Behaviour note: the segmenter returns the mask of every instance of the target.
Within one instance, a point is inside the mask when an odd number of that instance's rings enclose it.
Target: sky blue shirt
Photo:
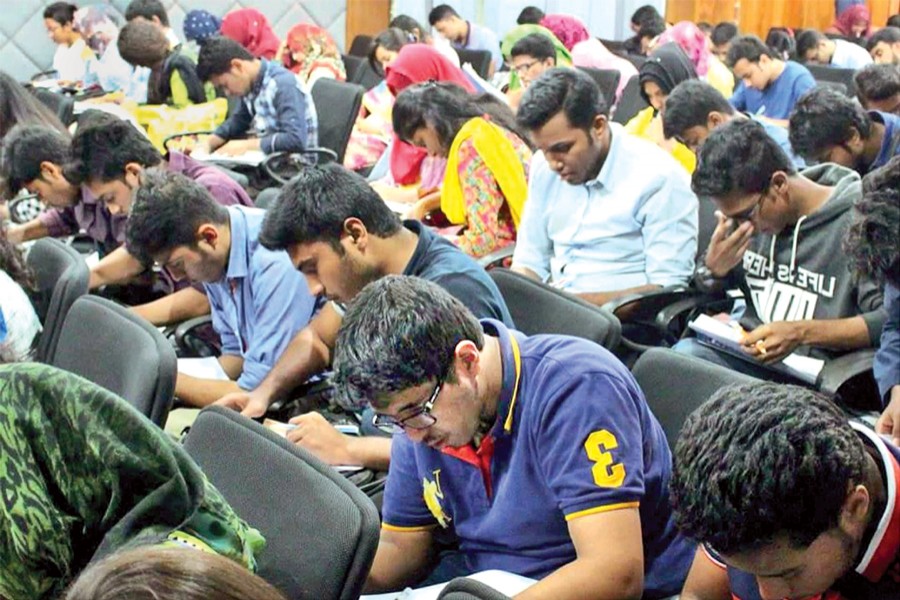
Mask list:
[[[491,52],[493,65],[498,70],[503,64],[503,60],[500,48],[500,43],[498,37],[492,30],[467,20],[469,28],[469,33],[464,43],[455,43],[451,44],[456,48],[470,50],[484,50]]]
[[[788,119],[798,99],[805,93],[816,85],[814,78],[806,67],[792,61],[786,61],[784,70],[780,76],[772,82],[762,91],[752,88],[748,88],[743,81],[740,82],[730,101],[737,110],[750,112],[755,115],[764,116],[774,119]]]
[[[807,165],[804,159],[795,153],[790,142],[788,128],[774,124],[751,113],[744,113],[750,118],[760,124],[769,136],[782,148],[793,163],[796,168],[801,169],[806,168]]]
[[[542,153],[535,153],[530,169],[528,195],[519,229],[513,262],[515,266],[528,268],[545,281],[552,280],[569,292],[598,292],[619,290],[649,284],[664,286],[688,283],[693,272],[698,230],[698,202],[690,187],[689,175],[669,154],[654,144],[625,133],[621,125],[610,122],[611,140],[608,155],[596,178],[583,184],[570,185],[552,171]]]
[[[210,302],[213,326],[221,338],[223,355],[236,355],[244,358],[243,371],[237,383],[243,390],[255,389],[274,365],[296,333],[306,326],[313,315],[316,301],[308,289],[305,277],[295,269],[286,251],[270,251],[258,243],[258,235],[266,212],[261,209],[238,206],[229,206],[231,245],[226,273],[219,282],[203,284]]]

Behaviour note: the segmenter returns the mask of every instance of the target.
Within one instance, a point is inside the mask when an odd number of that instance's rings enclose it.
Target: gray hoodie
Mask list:
[[[743,321],[751,323],[816,319],[838,319],[861,315],[867,324],[872,346],[876,346],[886,317],[882,304],[882,290],[878,285],[851,272],[850,263],[841,246],[841,241],[850,223],[853,204],[861,199],[861,178],[855,171],[833,164],[823,164],[802,171],[802,175],[818,184],[833,187],[833,192],[825,204],[812,214],[803,217],[777,235],[756,234],[743,258],[742,268],[733,275],[742,275],[740,283],[748,302]],[[800,353],[823,358],[832,357],[840,353],[821,349],[800,348]]]

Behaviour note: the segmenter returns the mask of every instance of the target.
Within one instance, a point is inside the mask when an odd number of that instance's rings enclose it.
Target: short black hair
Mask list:
[[[652,20],[662,17],[655,7],[651,5],[643,5],[634,11],[631,17],[630,22],[635,25],[642,25],[651,20]]]
[[[853,218],[844,240],[844,248],[858,274],[872,279],[877,282],[888,282],[900,289],[900,157],[895,156],[887,164],[866,176],[863,180],[864,193],[861,201],[854,204]]]
[[[71,152],[71,162],[65,166],[65,175],[72,183],[79,184],[91,181],[110,181],[124,178],[126,164],[136,163],[145,168],[156,166],[162,161],[162,156],[146,136],[128,122],[121,120],[79,128],[72,141]]]
[[[369,48],[368,57],[369,64],[374,71],[378,73],[383,73],[382,67],[376,58],[378,48],[397,52],[405,45],[413,42],[412,34],[398,27],[391,27],[379,33],[372,41]]]
[[[817,47],[819,43],[827,39],[823,34],[813,29],[806,29],[797,35],[796,40],[796,57],[801,61],[806,61],[806,54]]]
[[[889,99],[900,93],[900,68],[892,64],[869,64],[855,74],[854,79],[859,100],[864,105],[870,101],[879,101]]]
[[[212,77],[221,75],[231,70],[231,61],[235,59],[250,61],[255,60],[254,56],[240,43],[225,36],[215,36],[208,39],[202,46],[199,52],[196,71],[201,81],[209,81]]]
[[[719,22],[713,29],[711,35],[711,41],[714,46],[721,46],[731,41],[739,35],[739,31],[736,25],[731,22]]]
[[[8,197],[14,196],[27,184],[40,177],[42,162],[50,162],[62,168],[69,159],[70,141],[68,137],[56,129],[39,125],[20,124],[13,127],[3,140],[0,158],[0,172]]]
[[[169,27],[169,18],[164,6],[160,0],[132,0],[126,9],[125,14],[125,19],[129,22],[137,18],[143,18],[151,22],[155,16],[159,20],[160,24],[165,27]]]
[[[877,31],[870,36],[866,44],[867,51],[871,51],[878,43],[883,42],[889,45],[900,42],[900,26],[887,26]]]
[[[727,554],[758,550],[784,534],[795,547],[805,548],[821,534],[837,525],[849,485],[863,483],[867,456],[864,444],[837,406],[825,396],[802,387],[760,382],[723,387],[688,417],[675,445],[672,478],[670,488],[676,526],[688,537],[708,545],[715,551]]]
[[[524,7],[519,14],[516,21],[518,25],[529,24],[540,24],[540,21],[544,18],[545,14],[540,8],[533,6]]]
[[[134,256],[144,264],[151,264],[156,256],[182,246],[196,247],[197,242],[196,233],[201,224],[208,223],[223,225],[229,223],[228,210],[216,202],[205,187],[182,174],[169,172],[163,169],[151,169],[141,174],[141,182],[136,194],[127,223],[126,232],[127,247]]]
[[[548,58],[552,58],[555,62],[557,54],[552,40],[546,35],[539,33],[533,33],[523,37],[516,42],[510,50],[510,57],[523,56],[530,56],[535,59],[542,61]]]
[[[895,14],[887,19],[886,26],[900,29],[900,14]]]
[[[711,23],[705,21],[701,21],[696,23],[698,29],[706,35],[711,34],[713,27]]]
[[[636,36],[639,40],[645,38],[655,38],[663,33],[666,29],[666,23],[662,16],[656,16],[658,17],[648,19],[642,23],[640,28]]]
[[[305,168],[282,189],[274,205],[268,210],[258,239],[264,247],[274,250],[284,249],[293,244],[306,244],[316,242],[329,243],[337,252],[342,252],[340,241],[344,228],[344,222],[349,218],[357,218],[363,223],[370,234],[383,238],[396,234],[402,226],[399,217],[389,209],[382,199],[360,175],[336,164]]]
[[[424,37],[428,35],[428,29],[411,16],[403,14],[395,16],[390,22],[388,27],[393,28],[398,28],[408,33],[413,34],[417,29],[419,34]],[[421,39],[417,41],[425,41]]]
[[[459,14],[450,6],[446,4],[442,4],[433,8],[428,15],[429,24],[433,26],[440,21],[453,17],[459,17]]]
[[[576,69],[555,67],[542,73],[529,87],[525,92],[516,115],[518,123],[527,130],[535,130],[543,126],[559,112],[563,110],[571,126],[587,130],[591,128],[597,115],[608,115],[609,109],[607,102],[595,81],[588,75]]]
[[[726,61],[729,67],[734,67],[735,63],[742,59],[746,59],[750,62],[758,62],[762,56],[766,56],[770,58],[778,58],[768,46],[766,46],[760,38],[754,35],[744,35],[733,39],[729,48]]]
[[[849,139],[854,128],[864,140],[872,134],[872,120],[865,111],[853,100],[832,88],[823,86],[814,88],[802,96],[795,105],[789,119],[789,137],[792,148],[796,154],[807,159],[816,159],[826,147],[841,145]]]
[[[346,311],[335,346],[334,361],[335,383],[344,405],[358,406],[367,402],[379,407],[385,406],[386,395],[397,393],[430,381],[441,380],[452,383],[456,381],[453,369],[455,347],[462,341],[470,340],[480,349],[484,347],[484,334],[480,323],[464,304],[434,282],[412,276],[388,275],[366,285]]]
[[[760,193],[768,189],[772,175],[780,170],[792,176],[796,173],[796,169],[784,150],[772,139],[761,125],[752,119],[737,120],[733,119],[712,131],[697,155],[697,165],[692,177],[692,190],[699,196],[722,198],[736,191],[751,194]]]
[[[152,23],[144,20],[134,20],[129,22],[120,30],[117,43],[117,47],[121,58],[133,66],[148,67],[153,67],[162,62],[169,53],[169,43],[162,31]]]
[[[677,85],[668,96],[665,103],[665,109],[662,115],[665,138],[680,138],[684,132],[693,127],[707,125],[708,117],[711,112],[719,112],[729,115],[734,114],[734,110],[728,100],[715,88],[705,81],[698,79],[689,79]]]
[[[43,18],[55,21],[61,25],[73,24],[75,12],[77,11],[77,6],[66,2],[55,2],[46,7],[43,13]]]

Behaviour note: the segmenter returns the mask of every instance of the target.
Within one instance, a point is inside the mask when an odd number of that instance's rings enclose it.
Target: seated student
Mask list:
[[[806,159],[817,162],[832,162],[854,169],[862,175],[885,164],[894,156],[900,154],[900,116],[876,111],[866,112],[855,102],[838,91],[826,87],[813,89],[799,100],[790,118],[790,142],[795,151]]]
[[[664,31],[666,27],[665,20],[655,7],[651,5],[645,5],[638,8],[632,15],[630,21],[630,28],[635,35],[625,40],[624,49],[628,54],[637,55],[645,55],[649,52],[652,41]]]
[[[66,82],[81,82],[84,78],[89,60],[95,58],[93,52],[87,45],[80,32],[74,29],[74,19],[77,6],[64,2],[55,2],[47,7],[43,13],[44,24],[50,38],[57,46],[53,59],[52,68],[56,73],[59,80]]]
[[[113,6],[97,4],[78,9],[75,14],[75,27],[80,31],[88,46],[96,55],[96,59],[89,60],[84,80],[86,85],[97,85],[110,94],[103,100],[121,101],[123,97],[138,103],[145,103],[147,98],[147,83],[149,79],[149,72],[142,68],[135,69],[120,56],[117,43],[121,25],[120,13]]]
[[[64,600],[183,600],[287,600],[278,590],[261,578],[233,561],[215,554],[190,548],[165,548],[141,547],[117,552],[87,568],[66,592]]]
[[[900,597],[900,580],[895,576],[900,554],[897,524],[900,520],[900,450],[864,427],[848,419],[830,399],[802,387],[759,383],[728,386],[718,391],[688,418],[676,445],[671,490],[676,522],[683,534],[701,543],[680,597],[686,600],[754,600],[784,598],[857,598],[886,599]]]
[[[790,158],[795,167],[802,168],[806,166],[805,161],[794,154],[789,140],[788,131],[784,128],[773,124],[750,113],[737,112],[720,92],[704,81],[692,79],[678,84],[665,100],[665,109],[662,114],[664,137],[678,140],[694,153],[699,151],[712,130],[729,121],[751,119],[757,121]]]
[[[727,63],[733,70],[737,78],[741,80],[730,101],[737,110],[750,113],[767,118],[780,125],[787,127],[787,120],[797,101],[801,96],[816,85],[813,77],[806,67],[792,61],[783,61],[756,36],[748,35],[734,39],[729,50]]]
[[[539,8],[534,6],[526,6],[519,14],[516,21],[518,25],[532,24],[537,25],[546,14]]]
[[[862,275],[884,283],[884,305],[887,310],[887,318],[881,336],[881,342],[875,358],[874,373],[885,409],[876,425],[876,432],[891,437],[895,445],[900,446],[900,157],[895,157],[888,164],[866,177],[863,182],[864,194],[862,201],[854,206],[855,218],[845,238],[844,248],[849,252],[856,271]]]
[[[685,169],[688,173],[692,173],[696,164],[696,156],[678,141],[664,137],[661,111],[663,110],[667,96],[681,82],[697,78],[696,71],[684,51],[675,42],[670,42],[654,49],[647,61],[642,64],[639,70],[640,94],[649,106],[638,113],[624,127],[625,132],[650,141],[670,153]]]
[[[123,120],[80,128],[72,142],[72,162],[66,166],[64,177],[81,186],[96,199],[93,212],[104,211],[114,216],[127,216],[130,211],[133,195],[139,186],[144,170],[153,167],[184,175],[202,185],[219,204],[252,206],[252,201],[240,185],[216,167],[204,164],[173,150],[164,158],[138,130]],[[143,307],[138,313],[155,324],[163,324],[188,318],[206,306],[205,295],[194,289],[185,289]],[[144,271],[144,266],[130,254],[126,247],[121,246],[108,254],[91,269],[90,288],[127,282]],[[116,236],[119,243],[124,243],[124,223]]]
[[[275,60],[281,43],[278,37],[272,29],[266,16],[258,10],[251,8],[244,8],[230,11],[221,19],[220,30],[221,35],[233,40],[248,50],[257,59]]]
[[[854,43],[840,39],[832,39],[828,38],[820,32],[812,29],[808,29],[798,34],[796,42],[796,53],[799,60],[814,64],[828,65],[833,67],[853,69],[860,69],[873,62],[872,58],[864,48]]]
[[[798,172],[779,146],[759,124],[749,119],[725,123],[711,133],[699,153],[698,167],[693,176],[693,189],[698,195],[712,198],[720,212],[703,264],[698,267],[695,279],[703,289],[743,289],[747,305],[741,322],[757,324],[743,338],[746,360],[701,345],[694,337],[680,341],[674,349],[765,379],[777,379],[780,374],[767,366],[794,352],[826,360],[848,351],[875,346],[885,320],[880,289],[872,280],[851,276],[847,254],[840,252],[840,241],[850,223],[852,204],[860,198],[859,174],[838,165],[826,164]]]
[[[311,90],[315,82],[320,78],[342,81],[347,80],[346,71],[340,51],[334,39],[327,30],[319,26],[306,23],[301,23],[292,27],[288,32],[279,54],[280,60],[284,67],[296,74],[306,87]]]
[[[710,52],[706,35],[694,23],[687,21],[682,21],[668,29],[660,35],[656,43],[656,48],[673,41],[677,43],[685,53],[693,65],[698,77],[709,83],[726,97],[732,96],[735,82],[733,74],[717,56]]]
[[[412,42],[422,43],[431,46],[451,62],[455,67],[460,67],[460,63],[458,54],[452,45],[450,41],[439,35],[435,36],[431,35],[430,30],[408,15],[402,14],[394,17],[389,24],[389,28],[398,28],[407,33],[410,37]]]
[[[134,20],[123,27],[119,35],[117,45],[121,57],[131,65],[151,69],[147,93],[147,104],[164,104],[179,108],[215,100],[215,90],[209,85],[205,86],[197,75],[195,63],[178,49],[170,50],[166,38],[159,28],[146,20]]]
[[[731,22],[719,22],[713,29],[710,36],[711,48],[711,52],[723,63],[727,63],[727,57],[732,41],[740,35],[737,26]]]
[[[621,98],[623,90],[629,81],[638,74],[637,68],[628,60],[612,52],[597,38],[592,36],[587,39],[576,44],[572,49],[572,62],[575,66],[618,71],[620,76],[616,91],[615,98],[608,99],[611,105],[616,105]]]
[[[222,342],[222,353],[218,360],[230,380],[224,381],[200,379],[179,372],[174,395],[188,404],[202,407],[231,392],[255,388],[281,355],[290,341],[312,318],[316,303],[301,273],[297,272],[285,251],[269,251],[259,245],[258,238],[265,211],[241,206],[224,207],[218,204],[201,185],[179,174],[162,172],[143,174],[132,208],[126,232],[128,251],[143,263],[161,265],[177,280],[187,279],[193,284],[201,284],[210,303],[213,326]]]
[[[527,91],[516,118],[530,133],[538,149],[530,167],[528,195],[513,259],[513,269],[576,294],[599,306],[620,296],[685,283],[690,279],[696,254],[698,201],[689,188],[687,173],[667,153],[652,144],[625,133],[623,127],[608,120],[608,107],[593,79],[577,70],[556,68],[542,75]]]
[[[775,55],[785,61],[790,60],[796,57],[796,42],[793,36],[793,31],[782,27],[771,27],[765,39],[765,45],[774,51]]]
[[[27,293],[34,289],[33,275],[20,252],[6,237],[5,227],[0,223],[0,317],[4,322],[4,335],[0,335],[0,344],[4,345],[15,360],[26,360],[31,356],[33,344],[37,335],[41,332],[42,326]]]
[[[900,27],[896,27],[888,26],[881,29],[873,34],[867,41],[866,47],[876,65],[877,64],[900,65]]]
[[[262,416],[271,403],[329,366],[345,303],[350,303],[367,283],[390,274],[402,274],[424,278],[444,287],[480,317],[500,320],[511,326],[512,320],[497,287],[483,269],[449,242],[416,221],[400,221],[361,177],[336,165],[305,169],[285,187],[278,201],[269,211],[259,241],[272,250],[286,249],[299,270],[306,276],[311,293],[332,299],[296,337],[260,385],[252,392],[228,395],[218,402],[252,417]],[[316,413],[294,419],[302,426],[288,433],[288,438],[313,451],[332,464],[362,464],[384,470],[389,460],[389,440],[341,435]]]
[[[201,48],[197,69],[200,78],[224,89],[227,95],[241,98],[240,106],[215,132],[208,141],[208,151],[234,155],[260,150],[265,153],[300,151],[317,145],[317,125],[316,110],[311,98],[295,75],[277,63],[264,59],[256,59],[239,43],[224,37],[214,37]],[[256,137],[237,139],[249,133],[252,128]]]
[[[366,286],[347,310],[334,351],[336,393],[346,401],[369,405],[376,411],[373,424],[406,433],[395,436],[384,500],[380,544],[365,587],[368,592],[394,591],[419,582],[427,573],[434,582],[497,568],[541,580],[516,598],[665,598],[679,591],[695,547],[676,533],[668,502],[670,455],[666,439],[630,373],[612,354],[592,342],[567,336],[525,336],[491,319],[479,320],[459,301],[433,283],[410,277],[388,276]],[[435,560],[436,536],[454,533],[460,549]]]
[[[492,57],[488,75],[488,80],[502,66],[503,62],[498,36],[490,29],[463,19],[459,15],[450,5],[442,4],[430,10],[428,18],[430,25],[445,38],[449,40],[455,48],[469,50],[482,50],[490,52]]]
[[[855,74],[854,79],[857,90],[857,95],[861,105],[867,110],[900,115],[900,68],[894,65],[874,64],[866,67]]]
[[[824,33],[841,36],[845,39],[858,44],[863,45],[866,40],[872,33],[871,24],[871,15],[869,10],[865,3],[856,2],[854,5],[848,7],[844,10],[839,12],[834,22],[829,28],[825,29]]]
[[[266,543],[260,534],[241,519],[181,447],[159,428],[120,398],[105,389],[71,373],[41,364],[12,364],[0,366],[0,403],[3,407],[0,446],[6,469],[5,501],[0,504],[0,519],[4,533],[0,538],[0,598],[61,598],[68,585],[91,562],[121,549],[142,546],[192,547],[191,551],[216,553],[252,571]]]
[[[425,149],[429,154],[447,157],[447,165],[440,197],[437,201],[417,205],[422,217],[438,207],[452,224],[464,225],[464,229],[453,241],[466,253],[475,257],[481,257],[514,243],[527,193],[527,172],[532,153],[526,141],[527,135],[520,130],[511,111],[494,111],[494,117],[486,116],[484,108],[462,88],[448,83],[425,83],[407,89],[399,95],[393,110],[393,128],[399,139]]]
[[[577,44],[587,40],[591,37],[590,33],[584,23],[575,16],[567,14],[549,14],[544,17],[540,24],[553,33],[554,37],[558,39],[567,50],[571,52]]]
[[[514,43],[509,51],[510,70],[516,74],[519,84],[516,89],[512,89],[512,84],[506,94],[511,108],[515,111],[518,107],[524,90],[539,76],[548,69],[557,66],[557,51],[552,40],[547,36],[540,33],[533,33],[523,37]]]
[[[144,20],[152,23],[162,31],[169,43],[169,47],[173,50],[179,46],[181,42],[174,30],[170,27],[168,15],[161,0],[131,0],[126,9],[125,14],[125,19],[129,23],[137,19]]]

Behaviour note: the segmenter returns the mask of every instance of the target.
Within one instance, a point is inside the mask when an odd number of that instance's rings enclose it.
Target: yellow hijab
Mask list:
[[[518,227],[527,193],[527,184],[524,169],[515,148],[501,128],[481,117],[475,117],[466,122],[455,137],[450,149],[441,196],[441,209],[452,224],[464,224],[466,220],[465,200],[459,175],[459,150],[462,143],[471,138],[476,151],[486,164],[499,186],[509,207],[514,224]]]

